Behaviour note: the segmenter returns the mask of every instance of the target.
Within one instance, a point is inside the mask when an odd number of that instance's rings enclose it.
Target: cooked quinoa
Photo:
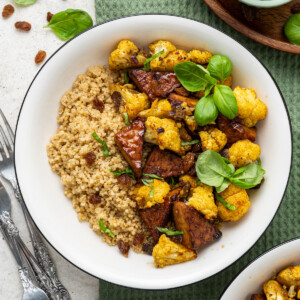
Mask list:
[[[59,127],[56,134],[52,137],[47,147],[47,153],[52,170],[61,177],[61,182],[64,186],[65,195],[71,200],[74,208],[77,213],[79,221],[87,221],[95,232],[103,237],[104,241],[111,245],[115,245],[121,240],[132,245],[135,234],[144,232],[145,242],[150,239],[148,231],[140,218],[136,206],[136,202],[131,199],[133,187],[127,188],[122,187],[118,184],[117,177],[108,169],[123,170],[129,166],[117,148],[114,138],[115,134],[125,126],[121,115],[117,112],[110,96],[109,83],[113,82],[124,84],[123,74],[119,72],[112,72],[106,67],[90,66],[85,74],[79,75],[73,85],[72,90],[68,90],[61,98],[58,119]],[[96,132],[99,137],[107,143],[110,156],[104,156],[101,144],[92,137],[92,132]],[[99,224],[99,219],[116,235],[113,239],[108,235],[100,231]],[[96,109],[93,103],[95,97],[104,103],[105,107],[103,113]],[[94,163],[88,164],[84,156],[89,152],[93,152],[97,155]],[[101,200],[99,204],[92,204],[88,201],[94,194],[99,194]],[[141,252],[141,245],[132,249]],[[149,153],[145,150],[144,157]]]

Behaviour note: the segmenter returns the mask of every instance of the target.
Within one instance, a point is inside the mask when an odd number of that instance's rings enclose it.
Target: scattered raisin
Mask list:
[[[129,58],[131,59],[133,63],[137,65],[138,64],[138,60],[136,56],[134,55],[133,55]]]
[[[51,18],[52,20],[53,14],[51,12],[47,12],[47,21],[50,22]]]
[[[188,91],[183,87],[177,87],[179,88],[175,88],[174,91],[178,94],[182,96],[187,97],[189,96],[190,92]]]
[[[4,18],[7,18],[11,16],[14,12],[14,7],[12,5],[8,4],[9,5],[4,6],[2,13],[2,17]]]
[[[101,203],[101,199],[102,200],[99,194],[98,193],[93,195],[89,198],[89,203],[94,204],[94,205],[97,204]]]
[[[171,241],[175,242],[176,243],[182,243],[183,237],[183,235],[173,235],[175,236],[170,236]]]
[[[44,60],[46,56],[46,52],[42,50],[38,51],[38,52],[35,57],[35,63],[38,64],[42,63]]]
[[[23,31],[30,31],[31,27],[31,24],[27,22],[23,21],[20,21],[15,23],[15,28],[16,28]]]
[[[141,245],[143,243],[144,239],[144,234],[142,233],[139,233],[135,234],[133,241],[133,245],[136,246]]]
[[[84,156],[84,157],[88,165],[89,163],[89,165],[93,164],[96,159],[96,156],[94,152],[93,151],[86,153]]]
[[[153,250],[154,246],[152,243],[144,243],[142,247],[142,251],[149,255],[152,255]]]
[[[218,239],[222,237],[222,232],[219,230],[215,233],[214,238],[214,239]]]
[[[186,173],[194,166],[195,160],[195,156],[193,152],[188,152],[184,158],[183,161],[183,167],[184,173]]]
[[[291,8],[291,13],[294,14],[300,13],[300,3],[295,3]]]
[[[157,128],[156,132],[157,130],[157,133],[162,133],[166,130],[162,127],[158,127],[160,128]]]
[[[200,151],[201,149],[201,145],[199,144],[195,144],[194,146],[193,144],[192,151],[193,152],[195,153]]]
[[[104,110],[105,106],[103,102],[104,101],[99,100],[96,96],[93,101],[94,108],[98,110],[102,113]]]
[[[123,240],[119,240],[117,244],[120,251],[125,257],[128,257],[128,253],[130,248],[130,245],[129,244],[124,242]]]
[[[118,111],[121,103],[122,98],[120,92],[116,91],[114,91],[111,96],[112,101],[113,100],[116,110]]]
[[[123,174],[119,176],[118,177],[117,179],[119,184],[124,187],[130,187],[132,183],[132,178],[127,174]]]
[[[196,171],[195,164],[194,164],[191,169],[186,173],[191,176],[195,176],[196,175]]]

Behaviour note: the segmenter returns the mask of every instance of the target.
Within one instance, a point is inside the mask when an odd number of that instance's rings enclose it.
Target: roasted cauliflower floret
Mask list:
[[[237,100],[238,108],[238,116],[241,120],[241,123],[247,127],[251,127],[255,126],[258,121],[266,118],[267,112],[267,107],[264,102],[256,97],[256,92],[252,89],[244,88],[240,88],[239,86],[232,90]]]
[[[292,266],[285,269],[280,272],[277,276],[277,281],[283,285],[284,285],[288,287],[293,286],[297,286],[295,287],[300,288],[300,265],[296,265],[298,266]]]
[[[210,127],[206,127],[205,129],[204,127],[204,131],[199,132],[199,135],[201,140],[202,150],[204,151],[209,150],[213,150],[217,152],[220,152],[225,146],[227,142],[227,138],[225,134],[221,131],[219,129]]]
[[[160,118],[166,118],[170,116],[169,112],[173,111],[171,105],[167,99],[161,100],[160,101],[157,99],[152,103],[151,108],[140,112],[139,115],[141,117],[147,117],[154,116]]]
[[[160,64],[162,59],[166,57],[171,51],[176,50],[176,48],[171,42],[162,40],[160,40],[150,44],[149,47],[150,55],[152,56],[159,52],[164,51],[164,53],[157,58],[153,60],[150,62],[150,66],[152,70],[156,70],[156,69]]]
[[[211,53],[207,51],[195,50],[193,50],[188,53],[188,59],[193,62],[197,64],[201,64],[201,65],[210,63],[209,62],[209,59],[213,56],[212,53]]]
[[[255,144],[248,140],[240,140],[233,144],[228,150],[228,158],[233,165],[238,168],[245,166],[251,163],[254,163],[259,157],[261,153],[261,150],[259,145]]]
[[[183,175],[179,177],[179,181],[180,185],[185,185],[183,184],[189,183],[193,189],[194,188],[197,187],[197,183],[196,180],[197,180],[196,178],[189,175]]]
[[[198,128],[198,125],[195,120],[194,116],[190,116],[186,115],[184,119],[185,122],[189,130],[193,132],[194,131]]]
[[[219,195],[230,204],[235,206],[236,209],[233,211],[226,208],[221,202],[217,201],[218,213],[220,218],[224,221],[236,221],[240,219],[247,211],[251,204],[247,193],[246,190],[236,186],[232,184],[230,184],[227,189],[220,193]]]
[[[162,150],[167,149],[174,151],[180,155],[184,154],[184,149],[181,145],[181,141],[179,133],[179,129],[175,121],[170,119],[161,119],[156,117],[148,117],[145,123],[146,127],[146,131],[143,139],[147,142],[157,144]]]
[[[131,85],[126,85],[122,86],[118,84],[111,84],[110,87],[111,93],[115,92],[115,91],[120,93],[122,98],[122,101],[120,105],[119,110],[122,116],[124,117],[123,113],[127,113],[130,120],[132,120],[136,118],[140,112],[150,107],[150,101],[148,100],[148,96],[144,93],[140,93],[132,89],[134,87]]]
[[[168,265],[176,264],[184,262],[195,259],[197,256],[194,251],[188,249],[183,246],[183,245],[172,242],[164,233],[160,238],[158,244],[157,243],[153,249],[153,253],[154,263],[157,268],[162,268]]]
[[[206,185],[201,183],[198,187],[194,188],[192,192],[192,196],[189,200],[188,205],[191,206],[200,212],[204,215],[206,219],[211,220],[217,217],[218,211],[218,209],[215,203],[214,198],[213,191],[213,187],[209,186]]]
[[[147,208],[151,207],[156,204],[165,202],[164,201],[165,196],[166,197],[170,190],[170,188],[169,184],[164,181],[153,179],[153,183],[149,183],[154,189],[153,193],[153,197],[150,197],[152,188],[148,186],[144,185],[139,187],[134,188],[134,197],[138,204],[139,208]]]
[[[139,50],[137,46],[132,42],[128,40],[123,40],[119,42],[119,43],[116,50],[115,50],[110,54],[109,61],[109,65],[110,69],[114,70],[118,70],[122,69],[142,67],[143,66],[146,59],[147,58],[145,54],[139,52]]]
[[[288,296],[287,292],[278,282],[274,280],[271,280],[266,283],[264,283],[263,288],[265,294],[267,298],[267,300],[288,300]]]

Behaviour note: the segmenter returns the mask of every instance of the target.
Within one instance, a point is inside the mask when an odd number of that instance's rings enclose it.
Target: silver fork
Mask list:
[[[2,136],[5,146],[6,150],[8,154],[6,154],[3,144],[0,141],[0,152],[2,156],[2,161],[0,161],[0,175],[10,183],[14,191],[15,196],[22,208],[33,245],[34,253],[38,263],[47,274],[51,280],[54,287],[59,293],[60,297],[54,299],[71,300],[71,298],[68,292],[57,277],[56,270],[55,266],[45,245],[38,231],[27,210],[23,199],[20,191],[17,184],[15,170],[14,168],[13,149],[11,145],[13,145],[14,138],[14,134],[6,118],[1,109],[0,110],[0,114],[3,120],[7,130],[9,139],[0,125],[0,136]]]
[[[18,265],[19,274],[24,291],[23,295],[22,300],[49,300],[48,296],[46,295],[44,291],[37,287],[33,282],[30,276],[27,268],[25,264],[17,246],[16,241],[13,237],[18,235],[18,230],[15,225],[10,216],[10,200],[9,196],[0,181],[0,225],[1,231],[9,246],[13,254]]]

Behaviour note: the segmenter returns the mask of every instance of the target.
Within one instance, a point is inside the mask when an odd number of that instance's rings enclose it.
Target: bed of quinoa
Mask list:
[[[65,195],[71,200],[74,208],[78,215],[79,221],[88,221],[90,226],[97,234],[102,235],[104,241],[113,246],[120,240],[132,245],[135,234],[144,232],[146,242],[152,240],[138,213],[135,201],[131,199],[133,188],[125,188],[120,186],[115,175],[109,171],[110,167],[114,170],[123,169],[129,166],[120,153],[114,140],[114,135],[125,126],[122,116],[117,112],[110,96],[109,83],[114,81],[124,85],[124,74],[110,71],[107,67],[90,66],[85,74],[79,75],[73,85],[72,90],[68,90],[61,98],[59,112],[57,119],[59,126],[57,132],[51,139],[47,147],[47,153],[52,170],[61,177],[61,182],[64,186]],[[103,155],[102,146],[92,136],[93,131],[97,133],[100,138],[106,142],[111,156],[107,157]],[[101,233],[99,226],[100,219],[116,236],[112,239],[109,235]],[[92,151],[95,153],[97,158],[93,164],[89,165],[84,157],[85,154]],[[106,106],[102,113],[94,107],[93,102],[96,96]],[[89,200],[91,196],[98,193],[102,201],[98,204],[91,204]],[[132,247],[136,252],[141,252],[141,245]]]

